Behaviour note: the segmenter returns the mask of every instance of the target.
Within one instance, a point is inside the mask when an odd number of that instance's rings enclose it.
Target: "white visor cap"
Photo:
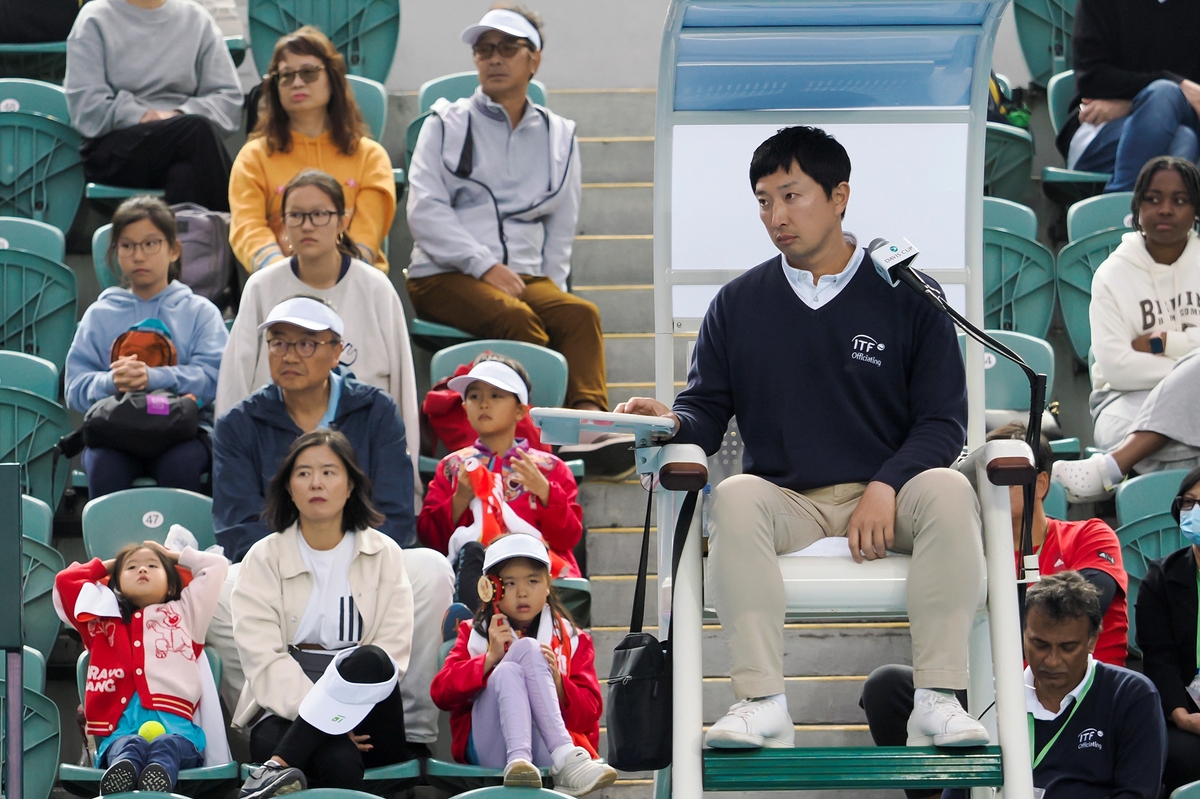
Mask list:
[[[343,337],[344,329],[343,320],[331,307],[317,300],[306,297],[294,297],[279,303],[272,308],[265,321],[258,326],[258,330],[262,331],[278,323],[288,323],[313,332],[330,330],[339,337]]]
[[[487,12],[476,25],[470,26],[464,29],[461,36],[463,42],[473,46],[479,38],[490,30],[497,30],[518,38],[525,38],[531,41],[535,49],[540,51],[542,47],[542,42],[537,28],[522,15],[514,11],[506,9],[494,9]]]
[[[298,715],[314,727],[330,735],[339,735],[350,732],[368,715],[375,705],[387,698],[396,687],[398,680],[398,671],[393,660],[392,676],[388,681],[373,684],[349,682],[342,677],[337,667],[339,663],[359,648],[352,647],[340,651],[330,662],[323,674],[304,698],[298,710]]]
[[[516,395],[521,404],[529,405],[528,391],[524,382],[516,371],[509,366],[499,361],[482,361],[474,366],[468,374],[452,378],[448,383],[448,387],[464,397],[470,385],[477,380]]]
[[[519,557],[529,558],[550,567],[550,561],[546,545],[539,539],[526,533],[509,533],[494,540],[487,548],[485,553],[484,572],[486,573],[498,564],[506,560]]]

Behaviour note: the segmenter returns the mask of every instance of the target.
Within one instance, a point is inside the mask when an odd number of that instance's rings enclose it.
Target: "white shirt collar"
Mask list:
[[[788,264],[786,257],[781,258],[782,267],[786,278],[799,299],[809,307],[815,310],[833,300],[845,287],[853,277],[864,256],[863,250],[857,246],[857,240],[854,234],[844,231],[843,235],[846,242],[855,248],[853,253],[845,268],[838,274],[821,276],[815,283],[811,272],[793,267]]]
[[[1063,698],[1058,712],[1053,712],[1047,709],[1041,704],[1036,695],[1033,676],[1031,668],[1027,666],[1024,672],[1025,690],[1028,713],[1032,714],[1035,720],[1048,721],[1054,720],[1067,711],[1072,704],[1079,701],[1081,693],[1094,673],[1097,661],[1089,654],[1088,659],[1088,666],[1082,681]]]

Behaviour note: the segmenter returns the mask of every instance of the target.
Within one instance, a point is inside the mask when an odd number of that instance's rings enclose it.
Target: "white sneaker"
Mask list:
[[[775,699],[744,699],[732,705],[727,714],[710,727],[705,736],[704,744],[711,748],[790,748],[794,746],[794,728],[792,719]]]
[[[558,769],[551,768],[550,773],[554,781],[554,790],[573,796],[580,796],[610,785],[617,779],[617,771],[605,763],[592,759],[590,753],[582,747],[575,747],[566,757],[562,767]]]
[[[506,765],[503,775],[503,785],[507,787],[524,787],[540,789],[542,785],[541,773],[537,767],[528,760],[519,758],[511,761]]]
[[[1064,486],[1069,503],[1085,503],[1103,500],[1112,497],[1114,488],[1104,454],[1096,454],[1086,459],[1073,461],[1063,460],[1055,462],[1052,467],[1051,480]]]
[[[907,725],[907,746],[946,746],[963,747],[988,745],[990,735],[982,724],[963,709],[956,698],[931,690],[918,689],[913,710]]]

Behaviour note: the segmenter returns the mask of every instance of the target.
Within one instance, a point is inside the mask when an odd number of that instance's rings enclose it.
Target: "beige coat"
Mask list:
[[[246,554],[231,597],[234,635],[246,679],[233,719],[233,727],[246,728],[263,709],[292,721],[296,718],[301,701],[314,684],[287,651],[312,593],[312,577],[301,556],[298,543],[299,529],[295,524],[281,533],[272,534],[257,542]],[[413,628],[413,604],[411,584],[404,567],[402,550],[392,539],[371,528],[356,532],[356,552],[350,567],[349,581],[357,609],[361,612],[364,633],[360,644],[373,644],[385,650],[396,662],[401,678],[408,666]]]

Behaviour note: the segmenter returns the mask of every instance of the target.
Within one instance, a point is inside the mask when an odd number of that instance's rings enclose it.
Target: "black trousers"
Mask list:
[[[167,204],[193,202],[210,210],[229,211],[228,190],[232,162],[218,130],[210,121],[199,115],[184,115],[140,124],[85,141],[81,151],[87,181],[126,187],[164,189]]]
[[[1167,796],[1178,787],[1200,779],[1200,736],[1179,729],[1168,720],[1167,727],[1167,757],[1163,780],[1164,786],[1163,797]]]

